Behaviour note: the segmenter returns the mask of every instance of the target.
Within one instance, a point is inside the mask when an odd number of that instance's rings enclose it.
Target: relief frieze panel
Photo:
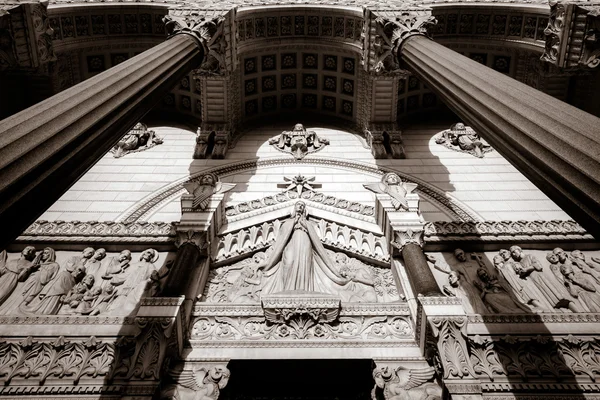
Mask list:
[[[528,250],[514,245],[496,252],[476,253],[468,253],[458,248],[452,253],[428,253],[427,257],[431,268],[445,295],[459,297],[467,314],[529,314],[533,315],[549,313],[600,313],[600,251],[566,251],[561,248],[545,250]]]
[[[56,251],[50,247],[39,250],[32,246],[26,246],[20,254],[0,252],[0,315],[37,316],[126,316],[135,313],[142,297],[151,297],[159,294],[172,263],[172,254],[162,253],[150,248],[138,253],[124,250],[119,253],[108,252],[103,248],[86,248],[80,252],[64,251]]]

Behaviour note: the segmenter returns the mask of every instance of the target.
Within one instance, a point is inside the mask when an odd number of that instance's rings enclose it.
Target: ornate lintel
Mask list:
[[[409,244],[415,244],[422,247],[424,243],[423,238],[424,231],[421,229],[408,229],[404,230],[394,230],[394,238],[391,242],[392,246],[393,246],[402,251],[403,247]]]
[[[337,319],[339,315],[341,304],[341,299],[337,296],[316,292],[290,291],[261,296],[261,302],[266,320],[272,323],[288,323],[291,319],[298,318],[307,318],[311,320],[315,323],[322,322],[331,322]]]
[[[546,38],[545,52],[540,59],[558,67],[570,70],[576,70],[580,69],[587,70],[597,68],[600,64],[600,3],[580,3],[565,1],[558,1],[552,0],[550,4],[550,16],[547,27],[544,31]]]
[[[390,56],[394,63],[397,56],[406,40],[412,36],[419,35],[429,37],[428,28],[438,22],[431,14],[431,10],[408,10],[400,12],[393,18],[379,16],[376,19],[379,40],[377,41],[376,50],[380,64],[384,65]]]
[[[189,35],[193,37],[203,51],[206,58],[210,54],[215,53],[211,49],[220,36],[222,38],[223,24],[226,19],[221,16],[215,18],[211,18],[184,16],[166,15],[163,19],[168,38],[181,34]]]

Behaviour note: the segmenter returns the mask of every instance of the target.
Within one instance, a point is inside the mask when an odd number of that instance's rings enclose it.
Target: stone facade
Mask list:
[[[0,253],[0,399],[303,399],[366,398],[391,400],[478,399],[600,399],[600,338],[600,243],[570,216],[574,210],[557,205],[554,191],[529,181],[531,171],[515,160],[516,156],[478,114],[467,121],[447,111],[461,102],[417,77],[412,46],[402,60],[403,46],[429,37],[500,73],[570,102],[568,82],[594,82],[597,55],[597,5],[488,4],[420,2],[399,5],[393,2],[348,3],[195,2],[74,4],[57,1],[48,4],[2,6],[0,14],[2,80],[14,73],[46,74],[55,90],[102,87],[103,103],[95,108],[85,101],[78,109],[93,112],[133,93],[139,79],[141,98],[120,105],[83,130],[97,146],[89,166],[84,159],[86,134],[66,144],[82,152],[72,174],[60,169],[65,179],[79,176],[69,190],[48,190],[50,207]],[[30,65],[13,56],[35,36]],[[27,40],[17,35],[20,18],[37,29]],[[78,130],[78,119],[68,119],[60,133],[65,138]],[[100,121],[110,126],[114,141],[103,136]],[[31,162],[32,146],[25,146],[22,162]],[[42,153],[51,152],[57,139],[51,135]],[[134,56],[156,44],[153,55]],[[509,132],[531,132],[526,124]],[[5,162],[14,172],[18,159]],[[472,94],[473,107],[484,103]],[[155,74],[144,82],[145,69]],[[156,71],[170,61],[170,70]]]

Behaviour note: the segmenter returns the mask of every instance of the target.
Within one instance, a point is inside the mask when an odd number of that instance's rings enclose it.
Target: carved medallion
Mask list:
[[[313,131],[307,131],[302,124],[296,124],[292,131],[284,131],[279,135],[269,140],[269,144],[281,152],[292,154],[297,159],[303,159],[308,154],[321,150],[324,146],[329,145],[329,141],[320,137]]]

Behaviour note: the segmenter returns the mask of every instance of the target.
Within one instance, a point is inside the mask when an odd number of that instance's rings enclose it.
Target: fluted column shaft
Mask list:
[[[185,75],[202,62],[205,53],[193,35],[175,35],[175,36],[135,57],[0,122],[0,227],[0,248],[18,236],[31,222],[37,218],[89,169]]]
[[[600,119],[486,67],[420,35],[415,35],[406,39],[399,52],[399,58],[456,113],[475,129],[500,153],[541,190],[595,237],[600,239]]]

